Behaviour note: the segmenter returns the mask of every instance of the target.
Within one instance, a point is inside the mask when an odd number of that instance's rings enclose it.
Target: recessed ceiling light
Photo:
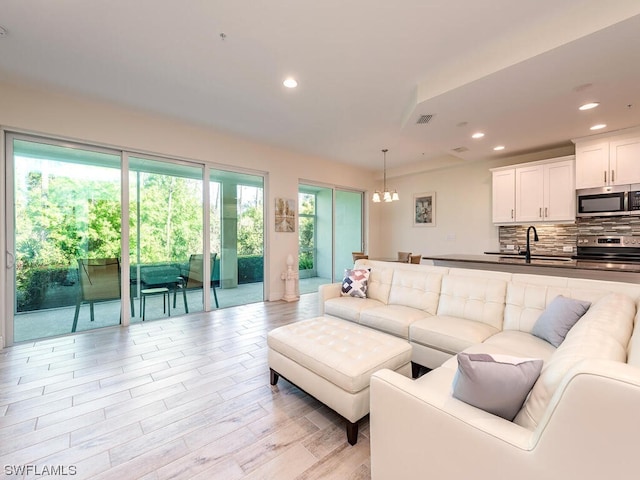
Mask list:
[[[285,79],[283,83],[284,86],[288,88],[293,88],[297,87],[298,83],[297,82],[294,78],[290,77],[286,79]]]
[[[472,138],[477,139],[481,138],[485,136],[485,134],[481,132],[477,132],[472,135]]]
[[[585,110],[589,110],[595,108],[599,106],[599,103],[597,102],[590,102],[592,103],[587,103],[580,106],[579,109],[580,110],[584,111]]]
[[[605,128],[608,125],[604,124],[598,124],[591,127],[590,126],[590,130],[597,130]]]
[[[495,147],[494,146],[493,150],[498,151],[504,150],[505,148],[505,146],[503,145],[499,145]]]

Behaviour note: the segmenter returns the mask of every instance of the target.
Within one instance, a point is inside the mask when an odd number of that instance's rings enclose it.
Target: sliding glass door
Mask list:
[[[101,327],[146,321],[264,300],[264,176],[212,169],[203,164],[143,155],[73,143],[7,133],[6,137],[6,204],[7,290],[3,304],[7,345]]]
[[[121,305],[120,261],[121,253],[121,157],[117,152],[77,145],[48,143],[43,140],[7,134],[7,169],[14,188],[7,190],[13,210],[7,214],[7,231],[11,233],[6,240],[14,268],[13,289],[13,323],[6,327],[15,342],[51,336],[99,327],[119,324]]]
[[[194,278],[202,271],[203,237],[203,166],[129,155],[129,228],[130,274],[133,296],[137,298],[139,317],[146,320],[166,317],[170,313],[177,314],[204,311],[202,281]]]
[[[334,282],[341,281],[344,276],[344,270],[353,266],[352,252],[357,251],[363,251],[363,193],[337,189],[335,192],[335,243],[334,266]]]
[[[318,285],[342,280],[345,268],[352,267],[352,251],[361,251],[363,243],[363,210],[362,192],[305,184],[301,184],[299,188],[298,203],[299,221],[298,225],[299,239],[299,272],[300,278],[299,289],[301,294],[316,292]]]
[[[216,306],[224,307],[264,301],[264,180],[263,176],[215,169],[210,169],[210,247],[212,262],[210,298],[212,308]]]

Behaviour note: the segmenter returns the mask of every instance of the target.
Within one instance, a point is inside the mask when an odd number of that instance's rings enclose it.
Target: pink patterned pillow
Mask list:
[[[341,292],[343,296],[351,296],[361,298],[366,298],[367,287],[370,273],[370,269],[346,269],[343,281],[342,282],[342,287]]]

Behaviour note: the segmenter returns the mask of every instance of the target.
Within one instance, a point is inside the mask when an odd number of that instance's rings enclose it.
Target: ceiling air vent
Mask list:
[[[466,147],[462,146],[462,147],[453,148],[452,150],[458,153],[463,153],[468,151],[470,150]]]
[[[421,115],[418,119],[416,123],[417,124],[425,124],[429,123],[432,119],[434,115],[430,114],[426,114],[428,115]]]

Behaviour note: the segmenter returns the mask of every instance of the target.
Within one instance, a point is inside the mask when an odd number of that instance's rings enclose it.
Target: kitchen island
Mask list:
[[[632,263],[578,260],[567,257],[547,255],[532,255],[531,263],[526,263],[524,256],[515,254],[501,253],[488,253],[483,255],[447,254],[441,255],[423,256],[423,260],[430,261],[435,265],[439,266],[474,269],[501,271],[513,273],[528,273],[532,274],[615,281],[633,283],[640,283],[640,263]]]

